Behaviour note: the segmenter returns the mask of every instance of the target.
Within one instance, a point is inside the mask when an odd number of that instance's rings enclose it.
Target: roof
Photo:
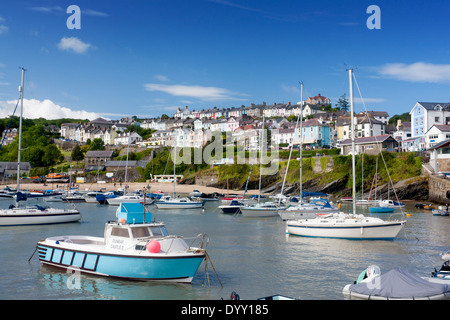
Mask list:
[[[355,138],[355,144],[362,144],[378,142],[380,143],[386,141],[386,140],[390,140],[397,141],[389,134],[387,135],[371,136],[367,137]],[[342,144],[340,145],[350,145],[352,141],[352,139],[346,139],[340,143]]]
[[[432,125],[442,132],[450,132],[450,125],[438,125],[434,124],[436,125]]]
[[[124,161],[109,161],[105,164],[109,167],[126,167],[124,166],[132,167],[136,167],[137,163],[137,161],[133,160],[128,160],[128,165],[126,160],[122,160]]]
[[[108,151],[102,150],[104,151],[97,150],[91,151],[91,150],[86,152],[86,157],[112,157],[114,153],[113,151]]]
[[[438,105],[440,105],[443,109],[450,110],[450,103],[442,102],[418,102],[421,106],[428,110],[432,110]]]
[[[446,139],[448,140],[445,140],[441,142],[436,144],[428,149],[426,150],[435,150],[441,148],[445,148],[450,146],[450,139]]]

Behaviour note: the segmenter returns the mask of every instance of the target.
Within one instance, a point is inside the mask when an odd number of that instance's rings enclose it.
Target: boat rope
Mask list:
[[[6,137],[13,119],[15,113],[20,100],[21,99],[18,99],[12,115],[11,116],[10,120],[6,129],[5,134],[2,139],[0,146],[0,148],[1,148]]]
[[[28,260],[29,263],[30,261],[33,257],[38,248],[36,245],[34,252],[33,253]]]
[[[205,249],[200,249],[205,255],[205,278],[207,279],[209,288],[211,286],[210,283],[208,265],[208,260],[214,272],[221,287],[222,289],[223,287],[223,286],[217,273],[209,255]]]

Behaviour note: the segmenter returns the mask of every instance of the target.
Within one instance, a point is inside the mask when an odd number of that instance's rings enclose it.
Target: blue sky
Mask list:
[[[332,99],[333,104],[344,93],[348,96],[348,77],[345,69],[352,66],[367,110],[385,110],[392,116],[410,111],[417,101],[449,102],[450,82],[450,5],[449,1],[401,1],[322,0],[314,1],[288,0],[111,0],[107,1],[57,0],[2,0],[0,7],[0,117],[11,114],[18,96],[17,88],[20,82],[20,67],[26,67],[25,105],[24,116],[54,118],[68,117],[91,118],[101,116],[114,120],[124,116],[153,117],[163,114],[172,115],[178,107],[188,106],[192,109],[219,107],[236,107],[253,103],[296,102],[300,100],[299,80],[304,82],[304,98],[321,94]],[[381,29],[370,30],[365,24],[370,15],[366,11],[370,5],[377,5],[381,11]],[[81,29],[67,29],[66,21],[72,15],[65,11],[72,4],[81,8]],[[356,111],[364,110],[355,87]]]

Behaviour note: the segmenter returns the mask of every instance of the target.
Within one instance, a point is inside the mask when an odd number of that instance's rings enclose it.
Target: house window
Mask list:
[[[439,122],[440,121],[440,117],[435,117],[435,122]]]

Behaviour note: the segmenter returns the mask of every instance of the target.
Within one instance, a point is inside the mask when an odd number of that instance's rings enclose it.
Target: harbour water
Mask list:
[[[441,265],[439,253],[450,249],[450,217],[433,216],[431,211],[414,208],[414,203],[409,203],[403,211],[411,215],[406,217],[407,223],[394,241],[363,241],[296,237],[285,234],[285,222],[278,217],[266,218],[249,218],[223,214],[218,207],[220,201],[207,201],[204,210],[158,210],[155,205],[149,206],[155,220],[165,222],[170,233],[190,238],[205,232],[209,238],[207,249],[213,265],[202,263],[192,284],[181,284],[150,282],[137,282],[85,275],[77,276],[59,269],[41,265],[36,254],[28,261],[35,249],[36,242],[43,238],[60,235],[84,235],[103,236],[104,223],[115,218],[116,206],[105,206],[87,203],[78,203],[74,205],[82,212],[82,222],[57,225],[0,227],[0,288],[0,300],[19,299],[48,300],[62,299],[89,300],[126,300],[130,299],[161,300],[206,300],[229,299],[231,292],[235,292],[243,299],[254,299],[275,294],[280,294],[304,300],[343,300],[342,290],[345,285],[354,281],[362,270],[371,265],[378,265],[384,273],[395,267],[400,267],[419,276],[429,276],[433,270]],[[345,211],[351,209],[351,205],[343,204],[341,209]],[[0,206],[9,207],[9,201],[1,201]],[[52,206],[68,206],[63,203],[51,203]]]

